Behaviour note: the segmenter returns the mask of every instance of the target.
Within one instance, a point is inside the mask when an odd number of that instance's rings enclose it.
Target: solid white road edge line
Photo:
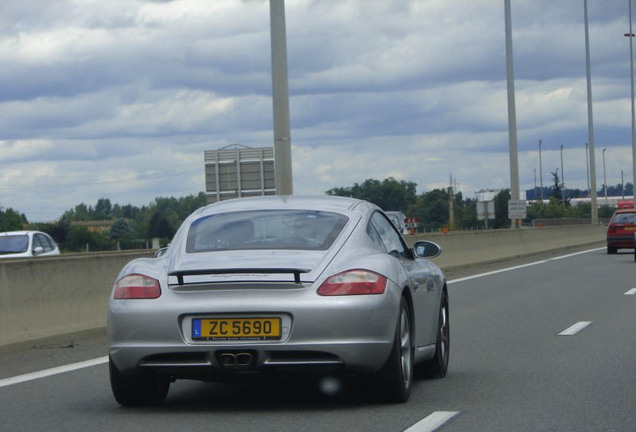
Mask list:
[[[583,251],[547,259],[512,267],[502,269],[479,274],[449,281],[447,281],[447,284],[451,284],[493,275],[501,273],[515,270],[538,265],[543,264],[550,262],[568,258],[579,255],[606,249],[607,248],[603,247]]]
[[[108,362],[108,357],[106,356],[81,362],[44,370],[8,378],[0,380],[0,388],[3,387],[53,375],[72,371],[101,364]],[[603,247],[579,252],[536,262],[485,273],[453,280],[446,283],[449,284],[460,282],[496,274],[545,263],[556,260],[563,259],[582,254],[597,251],[605,248]]]
[[[427,416],[404,431],[405,432],[432,432],[438,429],[458,415],[461,412],[457,411],[436,411]]]
[[[631,288],[633,289],[628,290],[624,295],[636,295],[636,288]]]
[[[571,336],[575,335],[593,323],[589,321],[581,321],[564,330],[557,335],[562,336]]]
[[[62,366],[25,374],[0,380],[0,388],[7,386],[37,379],[59,374],[106,363],[108,362],[108,356],[104,356],[97,358]]]

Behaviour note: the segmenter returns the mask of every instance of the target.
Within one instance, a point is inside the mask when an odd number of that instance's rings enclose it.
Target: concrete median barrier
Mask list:
[[[606,237],[606,227],[602,225],[573,225],[511,230],[497,230],[481,231],[422,234],[407,237],[407,241],[412,244],[419,239],[434,241],[442,247],[443,253],[433,261],[443,269],[480,264],[545,252],[558,249],[602,242]]]
[[[107,302],[114,280],[125,263],[134,258],[144,256],[152,256],[152,252],[147,251],[79,254],[71,254],[30,259],[0,259],[0,341],[0,346],[44,338],[52,336],[98,328],[105,326]]]
[[[107,301],[116,276],[125,263],[134,258],[153,256],[151,251],[72,254],[44,258],[0,260],[0,346],[31,341],[44,338],[105,327],[106,322]],[[459,266],[466,266],[575,246],[601,242],[605,237],[605,226],[580,225],[576,226],[533,228],[517,230],[475,231],[444,234],[425,234],[406,237],[411,245],[420,238],[437,242],[443,249],[442,255],[433,260],[443,269]]]

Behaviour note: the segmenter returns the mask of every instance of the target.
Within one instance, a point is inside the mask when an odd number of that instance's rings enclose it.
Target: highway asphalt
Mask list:
[[[448,377],[438,380],[417,380],[408,403],[396,405],[374,404],[355,383],[348,383],[333,396],[321,391],[321,383],[310,380],[280,379],[233,385],[179,381],[172,386],[165,406],[127,410],[117,405],[110,392],[107,367],[103,361],[107,353],[103,330],[0,349],[0,431],[224,431],[396,431],[423,432],[432,430],[493,432],[498,431],[608,431],[636,431],[636,265],[633,254],[607,255],[604,249],[596,249],[539,256],[479,267],[448,270],[451,317],[451,359]],[[64,371],[52,370],[49,376],[37,377],[26,374],[93,359],[96,365]],[[328,380],[322,387],[337,388]]]

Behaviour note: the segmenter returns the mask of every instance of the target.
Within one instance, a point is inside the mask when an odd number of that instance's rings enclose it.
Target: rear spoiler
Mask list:
[[[175,272],[168,273],[168,276],[176,276],[180,286],[184,284],[183,276],[209,275],[232,274],[261,273],[259,274],[293,274],[295,283],[300,284],[300,273],[308,273],[312,270],[307,269],[287,268],[232,268],[230,269],[215,269],[193,270],[173,271]]]

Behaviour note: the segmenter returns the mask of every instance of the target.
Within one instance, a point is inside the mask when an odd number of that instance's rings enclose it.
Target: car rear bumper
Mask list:
[[[300,289],[298,293],[252,293],[248,296],[233,295],[232,301],[217,302],[201,301],[207,295],[187,294],[179,301],[180,310],[174,309],[174,301],[111,301],[108,318],[109,354],[116,367],[124,374],[142,370],[151,370],[179,377],[211,379],[219,375],[240,372],[339,370],[366,373],[376,373],[384,364],[393,345],[400,295],[396,290],[388,289],[383,295],[326,297],[315,298],[309,303]],[[281,339],[257,341],[201,341],[192,339],[192,317],[222,317],[226,316],[245,317],[280,316],[283,324]],[[235,367],[222,359],[245,354]]]
[[[635,237],[632,235],[625,236],[615,236],[607,237],[607,246],[618,248],[629,248],[633,249],[635,246]]]
[[[111,359],[120,371],[131,373],[146,371],[170,375],[176,378],[207,380],[222,379],[241,374],[266,373],[320,373],[347,372],[369,374],[377,372],[385,362],[392,346],[392,342],[383,342],[349,343],[313,345],[298,345],[281,347],[273,346],[212,346],[205,349],[198,347],[113,347],[109,352]]]

